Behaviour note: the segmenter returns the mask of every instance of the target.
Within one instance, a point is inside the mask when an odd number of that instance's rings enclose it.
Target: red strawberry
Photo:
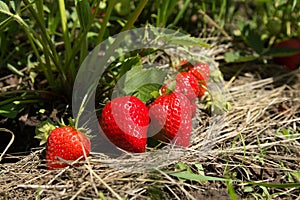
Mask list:
[[[163,95],[169,94],[171,91],[172,93],[175,88],[176,82],[174,79],[170,79],[172,80],[168,80],[165,85],[163,85],[160,89],[160,94]]]
[[[110,141],[120,148],[127,151],[132,152],[140,153],[145,151],[147,136],[147,131],[149,123],[149,119],[148,110],[145,104],[141,100],[136,97],[132,96],[124,96],[117,98],[113,99],[111,102],[107,103],[103,109],[99,122],[101,126],[104,133]]]
[[[205,81],[207,82],[209,80],[210,76],[210,69],[208,64],[206,63],[198,62],[193,65],[190,65],[188,71],[192,74],[200,81],[204,80]]]
[[[202,97],[205,93],[207,89],[207,85],[206,81],[202,80],[201,82],[200,80],[198,81],[199,87],[198,97]]]
[[[187,60],[181,60],[179,64],[175,65],[175,69],[177,69],[179,71],[187,71],[185,70],[193,65]]]
[[[173,92],[167,95],[158,97],[154,102],[149,105],[149,114],[151,119],[151,123],[149,128],[149,132],[150,136],[157,133],[154,137],[155,139],[160,140],[164,142],[170,142],[170,141],[176,145],[181,146],[188,147],[190,143],[190,136],[192,129],[192,120],[190,102],[187,97],[180,93]]]
[[[67,166],[67,164],[60,162],[59,157],[67,161],[72,161],[76,160],[81,157],[84,159],[84,155],[83,148],[86,156],[90,153],[91,144],[89,138],[85,135],[79,131],[70,126],[65,126],[63,127],[56,128],[51,131],[47,141],[46,160],[48,169],[61,168]]]
[[[296,53],[296,54],[288,56],[279,57],[275,57],[274,60],[277,64],[284,65],[289,69],[292,70],[296,70],[300,65],[300,53]],[[290,39],[288,40],[282,41],[275,45],[275,48],[282,49],[288,48],[291,49],[300,49],[300,39]]]
[[[190,101],[192,101],[196,99],[199,92],[199,88],[197,80],[193,75],[187,72],[182,72],[178,74],[177,73],[175,80],[176,78],[176,83],[175,92],[181,93],[185,95]]]

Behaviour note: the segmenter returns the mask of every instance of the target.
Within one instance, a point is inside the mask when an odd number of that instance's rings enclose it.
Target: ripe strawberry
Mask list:
[[[192,120],[190,102],[187,97],[180,93],[173,92],[167,95],[158,97],[154,102],[149,105],[149,114],[151,119],[151,123],[149,129],[149,135],[151,136],[156,133],[158,133],[152,137],[158,140],[165,142],[171,142],[178,146],[188,147],[190,143],[190,136],[192,129]]]
[[[300,65],[300,53],[298,53],[293,55],[280,57],[275,57],[274,60],[277,64],[286,66],[288,69],[292,70],[296,70]],[[288,48],[293,49],[300,49],[300,39],[290,39],[281,42],[275,45],[275,48],[280,49]]]
[[[199,91],[197,96],[200,97],[202,97],[205,93],[207,89],[207,85],[206,81],[202,80],[203,81],[198,80],[199,87]]]
[[[160,89],[160,93],[161,95],[165,95],[170,93],[173,92],[174,88],[175,89],[176,84],[176,80],[172,79],[170,80],[168,80]]]
[[[185,95],[190,101],[192,101],[196,99],[199,92],[199,88],[197,80],[193,75],[187,72],[182,72],[178,74],[177,73],[175,80],[176,78],[176,83],[175,92],[181,93]]]
[[[175,69],[178,71],[187,71],[188,68],[192,67],[192,65],[188,60],[182,59],[184,60],[181,60],[179,64],[175,64]]]
[[[127,151],[132,152],[140,153],[145,151],[147,136],[147,131],[149,123],[149,119],[148,110],[145,104],[141,100],[136,97],[132,96],[122,96],[124,97],[115,98],[110,102],[106,104],[99,119],[100,126],[101,126],[104,133],[110,141],[120,148]]]
[[[68,165],[62,162],[57,158],[59,157],[67,161],[73,161],[81,157],[84,159],[84,155],[83,148],[86,156],[90,153],[91,144],[89,138],[79,131],[70,126],[64,126],[62,127],[56,128],[51,131],[47,141],[46,160],[48,169],[62,168]]]
[[[190,65],[188,71],[196,77],[199,81],[203,81],[203,80],[207,82],[209,80],[210,76],[210,69],[208,64],[206,63],[198,62],[193,65]]]

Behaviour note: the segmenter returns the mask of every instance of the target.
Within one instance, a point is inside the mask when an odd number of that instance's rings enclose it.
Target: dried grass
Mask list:
[[[300,79],[294,74],[285,74],[280,76],[265,78],[258,77],[253,73],[241,73],[225,83],[232,107],[225,115],[217,116],[212,118],[207,115],[198,115],[197,120],[199,124],[194,130],[191,148],[184,150],[171,147],[167,147],[158,154],[153,152],[137,155],[126,155],[122,158],[113,159],[99,153],[92,153],[82,165],[74,167],[70,166],[61,170],[46,171],[43,157],[44,149],[34,149],[30,155],[17,157],[18,162],[0,164],[0,199],[103,199],[150,199],[228,199],[225,183],[213,181],[208,182],[186,181],[180,181],[170,175],[170,171],[174,171],[177,163],[182,162],[190,166],[195,172],[194,165],[200,163],[203,167],[205,175],[220,177],[229,177],[240,180],[249,181],[256,181],[272,183],[285,183],[294,178],[291,174],[299,171],[300,158]],[[275,198],[296,198],[299,193],[299,188],[288,188],[276,189],[267,190]],[[249,197],[250,193],[245,192],[245,185],[236,183],[235,187],[237,194],[242,198]],[[292,76],[296,82],[290,85],[284,84],[278,86],[276,83],[285,79]],[[277,133],[284,128],[293,130],[296,134],[285,136]],[[253,186],[252,193],[257,194],[262,194],[262,188]],[[7,159],[13,155],[6,155]],[[214,119],[215,125],[210,121]]]

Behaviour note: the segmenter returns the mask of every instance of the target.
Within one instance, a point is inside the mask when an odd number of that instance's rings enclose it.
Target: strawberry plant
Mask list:
[[[100,0],[90,2],[83,0],[77,0],[70,6],[71,2],[66,2],[62,0],[56,1],[52,3],[43,2],[42,0],[34,1],[26,0],[24,1],[11,1],[7,3],[0,1],[0,13],[3,20],[0,26],[2,30],[6,28],[15,21],[21,28],[27,37],[31,47],[30,54],[36,58],[37,65],[30,70],[35,71],[42,72],[46,79],[49,88],[57,93],[63,95],[67,98],[71,99],[72,88],[76,75],[80,65],[88,53],[88,50],[103,41],[107,36],[107,29],[112,11],[117,1],[115,0],[107,2],[107,6],[103,8],[100,4]],[[147,0],[143,0],[136,6],[134,11],[128,19],[123,27],[119,27],[113,31],[127,30],[131,28],[147,2]],[[105,12],[103,19],[97,20],[98,14]],[[59,12],[50,12],[50,10],[56,10]],[[75,10],[71,9],[74,5]]]
[[[280,43],[283,41],[299,37],[299,21],[300,17],[299,12],[300,8],[299,3],[295,0],[285,1],[277,0],[275,1],[255,1],[253,5],[256,9],[251,10],[246,16],[247,20],[238,22],[234,31],[235,39],[237,45],[242,42],[248,48],[242,49],[234,48],[234,51],[226,52],[225,57],[225,61],[228,63],[236,63],[254,61],[258,60],[267,63],[271,58],[292,56],[298,54],[300,51],[293,46],[285,46],[288,48],[276,48],[276,44]],[[246,2],[244,6],[248,6]]]

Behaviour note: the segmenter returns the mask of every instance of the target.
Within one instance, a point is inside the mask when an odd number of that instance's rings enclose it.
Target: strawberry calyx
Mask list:
[[[39,145],[44,145],[47,141],[50,133],[51,131],[58,127],[56,123],[49,119],[46,119],[48,120],[42,122],[38,125],[36,126],[35,130],[35,134],[36,134],[34,138],[39,139],[40,141]]]
[[[160,95],[166,95],[174,91],[176,86],[176,81],[175,79],[171,79],[169,80],[161,87],[159,91]]]
[[[81,127],[77,128],[75,124],[75,120],[73,118],[69,117],[68,120],[68,125],[67,125],[62,118],[61,120],[55,122],[50,119],[46,119],[48,120],[42,122],[36,126],[35,131],[35,137],[33,137],[40,140],[40,141],[39,145],[41,146],[47,143],[48,138],[51,132],[52,131],[57,128],[63,127],[67,127],[68,126],[73,128],[79,131],[87,137],[89,138],[93,138],[92,137],[89,133],[90,133],[90,130],[86,129],[87,128]]]

